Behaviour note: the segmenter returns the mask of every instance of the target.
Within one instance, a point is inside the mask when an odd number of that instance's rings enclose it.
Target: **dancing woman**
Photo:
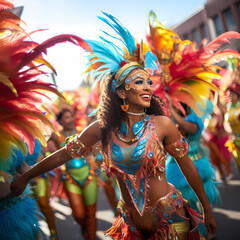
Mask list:
[[[96,239],[96,229],[97,225],[96,214],[96,207],[98,186],[97,185],[97,179],[95,175],[94,170],[88,160],[92,160],[90,156],[86,156],[86,158],[82,157],[78,158],[73,158],[65,164],[66,170],[65,175],[66,175],[64,183],[66,192],[70,205],[72,209],[73,216],[77,223],[81,226],[82,234],[85,239],[92,240]],[[59,112],[57,116],[57,120],[63,128],[60,132],[59,138],[56,134],[53,134],[48,143],[50,152],[52,152],[57,150],[61,148],[65,145],[65,139],[70,136],[76,133],[75,122],[75,118],[72,111],[68,108],[64,108]]]
[[[37,200],[38,206],[41,211],[45,217],[47,222],[50,233],[50,239],[53,240],[58,240],[56,228],[55,219],[54,213],[50,205],[49,200],[49,195],[48,178],[48,174],[42,174],[34,179],[31,184],[32,186],[33,193],[33,197]],[[35,145],[33,154],[27,154],[25,162],[30,166],[31,166],[42,160],[44,155],[44,151],[43,148],[40,143],[36,138],[35,141]]]
[[[125,45],[124,52],[112,43],[102,38],[104,42],[92,41],[87,41],[92,50],[89,55],[92,74],[98,79],[105,79],[98,113],[98,120],[87,127],[80,135],[76,135],[66,140],[66,146],[57,151],[12,183],[11,188],[14,194],[20,194],[30,179],[40,174],[67,162],[72,158],[82,156],[92,148],[98,141],[102,141],[104,160],[103,166],[107,173],[116,178],[121,192],[121,200],[119,204],[121,215],[115,221],[110,229],[104,233],[114,239],[179,239],[202,239],[197,230],[199,220],[196,214],[182,197],[181,193],[172,185],[167,182],[165,175],[165,163],[167,152],[175,158],[191,186],[196,193],[203,207],[205,224],[210,232],[214,232],[216,228],[216,222],[207,199],[201,180],[193,163],[187,154],[188,146],[173,123],[169,118],[162,115],[159,99],[154,96],[150,78],[145,68],[156,66],[156,58],[141,44],[136,43],[129,31],[120,24],[113,16],[105,14],[108,18],[100,18],[108,24],[120,35],[120,39]]]
[[[210,163],[209,158],[209,152],[207,148],[203,144],[201,138],[201,134],[204,128],[202,119],[197,116],[189,107],[185,107],[186,111],[186,117],[182,116],[180,112],[172,106],[171,101],[169,101],[169,107],[170,111],[173,121],[177,124],[179,129],[184,136],[188,139],[190,147],[188,154],[191,159],[195,165],[202,180],[208,199],[211,204],[215,205],[220,202],[220,196],[217,188],[214,182],[215,175],[215,171]],[[179,190],[180,190],[184,197],[189,201],[190,205],[194,210],[198,211],[200,210],[197,205],[198,200],[195,194],[190,187],[186,179],[182,174],[182,173],[175,161],[173,157],[169,156],[167,162],[167,168],[166,172],[167,180],[175,186]]]
[[[238,77],[228,88],[229,94],[231,102],[230,102],[227,110],[225,114],[225,119],[229,124],[231,128],[232,132],[233,135],[231,139],[226,142],[226,146],[227,146],[229,150],[233,155],[236,160],[239,172],[240,170],[240,120],[240,86],[239,79]],[[239,67],[238,70],[240,72]]]

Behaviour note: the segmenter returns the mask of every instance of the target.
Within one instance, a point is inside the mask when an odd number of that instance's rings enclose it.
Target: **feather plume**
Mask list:
[[[50,120],[48,120],[41,109],[42,103],[49,98],[49,94],[54,94],[63,97],[57,90],[54,85],[41,80],[41,76],[47,74],[40,69],[43,64],[55,73],[54,68],[43,56],[48,48],[62,42],[70,42],[90,52],[92,50],[87,43],[79,37],[72,35],[59,35],[47,40],[41,44],[28,40],[31,34],[35,33],[36,31],[28,33],[24,30],[25,24],[15,15],[4,10],[13,6],[9,2],[0,0],[0,139],[1,159],[8,159],[10,155],[10,151],[12,147],[17,147],[25,154],[33,152],[36,137],[44,147],[46,144],[45,136],[50,129],[57,132]]]
[[[182,41],[176,33],[157,22],[156,15],[154,12],[150,12],[149,17],[149,22],[150,32],[147,36],[148,43],[150,48],[156,55],[161,65],[162,70],[162,74],[155,74],[153,78],[155,93],[160,97],[164,97],[165,92],[169,94],[170,98],[175,106],[179,106],[178,103],[182,102],[193,108],[196,113],[200,114],[197,103],[199,103],[202,109],[206,108],[206,103],[205,99],[212,98],[212,92],[218,91],[217,86],[214,85],[214,80],[219,80],[223,77],[217,73],[221,70],[221,67],[217,66],[216,63],[231,58],[240,58],[240,54],[232,50],[218,50],[223,43],[229,43],[230,38],[240,39],[240,34],[236,32],[228,32],[221,35],[205,46],[206,40],[204,39],[200,45],[199,49],[196,49],[194,44],[188,40]],[[168,111],[166,113],[168,116]]]
[[[239,39],[240,39],[240,33],[232,31],[227,31],[229,32],[226,32],[217,37],[217,38],[208,44],[206,45],[205,50],[210,51],[214,51],[218,50],[221,45],[225,43],[230,43],[229,39],[234,39],[232,38]]]
[[[1,11],[5,9],[10,9],[14,8],[14,6],[12,2],[13,1],[5,0],[0,0],[0,11]]]
[[[86,41],[89,45],[92,51],[86,50],[90,53],[87,57],[89,61],[87,65],[87,69],[85,73],[89,74],[94,81],[93,85],[100,81],[99,87],[103,84],[104,80],[109,74],[113,75],[125,64],[133,61],[137,62],[144,67],[143,59],[145,62],[145,68],[149,68],[153,71],[160,68],[157,58],[153,58],[153,56],[149,53],[149,49],[147,45],[143,43],[139,44],[133,37],[129,31],[122,25],[118,19],[111,15],[103,12],[104,17],[99,17],[100,21],[101,20],[109,26],[110,26],[116,35],[112,35],[104,31],[102,31],[110,40],[100,36],[101,41],[87,40]],[[118,41],[121,45],[119,46],[113,43],[112,39]]]

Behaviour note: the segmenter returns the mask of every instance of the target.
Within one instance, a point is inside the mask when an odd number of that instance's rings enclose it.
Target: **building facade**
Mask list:
[[[235,31],[240,32],[240,0],[207,0],[203,8],[198,11],[191,16],[180,24],[176,26],[171,27],[179,36],[183,40],[188,39],[194,42],[199,46],[200,42],[205,38],[206,38],[210,41],[214,40],[218,36],[225,32],[230,31]],[[233,39],[228,47],[237,51],[240,52],[240,39]]]

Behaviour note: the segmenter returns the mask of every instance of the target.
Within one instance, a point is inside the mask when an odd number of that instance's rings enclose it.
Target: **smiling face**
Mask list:
[[[153,90],[151,86],[152,82],[149,78],[149,76],[144,70],[140,69],[135,69],[129,73],[125,80],[125,89],[119,89],[119,94],[120,98],[125,99],[127,105],[128,103],[129,105],[129,111],[136,112],[142,112],[144,108],[149,108],[153,92]]]

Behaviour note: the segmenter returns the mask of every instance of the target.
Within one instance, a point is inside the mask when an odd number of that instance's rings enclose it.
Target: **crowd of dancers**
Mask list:
[[[187,239],[211,239],[218,226],[212,210],[215,206],[221,206],[221,197],[216,185],[225,184],[233,177],[232,168],[236,165],[240,172],[240,54],[232,50],[221,50],[220,46],[231,38],[240,38],[240,34],[236,32],[226,32],[208,44],[204,40],[198,48],[189,40],[182,41],[175,33],[158,22],[154,11],[149,14],[149,32],[146,36],[146,42],[136,40],[126,28],[112,15],[105,13],[100,18],[112,30],[99,40],[87,40],[74,35],[58,35],[40,44],[28,39],[31,33],[24,29],[22,20],[8,10],[14,7],[10,1],[0,1],[0,95],[0,150],[0,240],[38,239],[44,236],[39,224],[39,218],[46,219],[52,240],[61,239],[56,228],[54,213],[49,202],[63,199],[71,207],[73,217],[80,227],[83,238],[89,240],[95,240],[97,228],[96,212],[99,186],[103,188],[116,219],[111,228],[105,231],[105,235],[114,239],[136,240]],[[68,41],[87,51],[86,81],[77,89],[60,93],[53,84],[44,82],[40,77],[47,74],[41,68],[43,64],[55,73],[55,69],[44,57],[47,48]],[[221,67],[220,62],[225,64],[225,68]]]

